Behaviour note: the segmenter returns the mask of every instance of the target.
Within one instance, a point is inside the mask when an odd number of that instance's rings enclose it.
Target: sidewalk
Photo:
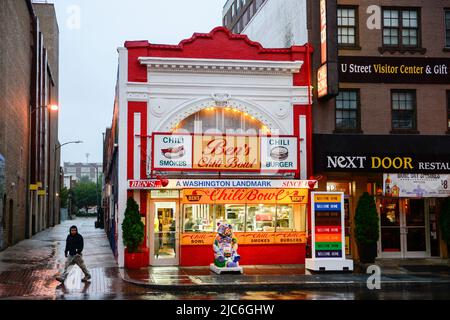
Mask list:
[[[96,299],[121,298],[125,295],[142,294],[143,290],[135,285],[124,283],[119,275],[117,266],[104,230],[95,228],[95,218],[77,218],[73,220],[67,220],[56,226],[43,231],[29,239],[24,240],[0,253],[0,299],[60,299],[83,298]],[[89,284],[80,282],[83,275],[79,267],[73,267],[63,287],[54,277],[64,266],[65,259],[64,252],[66,238],[72,225],[77,225],[79,232],[83,235],[85,247],[83,253],[84,260],[92,275],[92,280]]]
[[[208,267],[189,268],[167,267],[151,267],[138,270],[131,270],[121,269],[120,274],[125,281],[150,288],[171,291],[204,291],[229,291],[260,290],[327,289],[347,289],[367,288],[367,282],[370,274],[346,273],[335,273],[305,274],[304,266],[293,266],[289,267],[275,265],[277,266],[244,266],[244,274],[227,274],[217,275],[209,271]],[[383,289],[402,289],[426,287],[431,288],[450,288],[450,266],[440,272],[429,271],[425,272],[410,272],[401,268],[392,268],[385,273],[381,267],[381,285]]]

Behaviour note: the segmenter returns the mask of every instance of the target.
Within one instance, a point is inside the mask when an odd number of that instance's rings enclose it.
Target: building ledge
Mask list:
[[[358,45],[349,46],[339,45],[338,48],[338,50],[362,50],[362,47]]]
[[[269,61],[245,60],[204,59],[180,58],[139,57],[138,59],[140,63],[155,71],[178,72],[190,72],[197,73],[201,72],[210,73],[229,73],[252,74],[290,74],[299,73],[304,61]]]
[[[392,130],[391,129],[390,134],[420,134],[420,131],[416,130],[407,129],[403,130],[399,129],[394,129],[396,130]]]
[[[418,48],[398,47],[390,47],[382,46],[384,47],[379,47],[378,50],[381,54],[388,52],[392,54],[397,53],[405,54],[406,53],[414,54],[417,53],[424,55],[427,51],[427,49],[425,48]]]

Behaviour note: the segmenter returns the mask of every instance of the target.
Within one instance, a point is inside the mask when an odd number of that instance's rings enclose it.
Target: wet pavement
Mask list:
[[[129,295],[134,296],[147,293],[145,289],[125,282],[119,276],[116,262],[103,229],[95,229],[95,218],[77,218],[73,220],[66,220],[61,224],[43,231],[36,235],[31,239],[24,240],[0,253],[0,299],[86,299],[123,298]],[[66,238],[72,225],[77,225],[79,232],[84,238],[83,258],[92,275],[91,282],[86,284],[81,281],[83,274],[77,266],[73,267],[64,285],[60,284],[54,277],[62,271],[65,262],[64,251]]]
[[[218,275],[212,274],[207,267],[196,268],[152,267],[136,270],[120,270],[121,275],[125,281],[144,286],[150,289],[157,289],[171,291],[235,291],[239,292],[251,290],[280,290],[284,291],[293,290],[329,289],[338,290],[350,290],[367,289],[367,284],[370,274],[359,273],[327,273],[305,274],[304,267],[266,266],[256,266],[244,267],[244,274],[226,274]],[[420,288],[425,289],[450,289],[450,274],[447,270],[439,272],[428,271],[412,273],[396,268],[397,273],[390,274],[381,267],[381,286],[385,289],[395,290]]]
[[[450,299],[450,273],[446,264],[436,267],[414,267],[414,260],[411,267],[402,267],[391,265],[382,266],[382,290],[368,290],[367,283],[368,274],[323,274],[305,275],[304,266],[244,266],[244,275],[215,275],[206,268],[149,267],[138,270],[126,270],[118,268],[103,229],[94,228],[95,218],[78,218],[74,220],[68,220],[57,226],[44,231],[0,253],[0,299],[77,300],[326,300],[341,300],[420,299],[433,300]],[[92,275],[91,281],[87,283],[80,282],[83,275],[79,267],[73,267],[64,285],[60,285],[54,278],[64,266],[64,247],[69,228],[73,224],[77,225],[80,233],[84,238],[85,248],[83,252],[83,258]],[[416,284],[423,284],[420,288]]]

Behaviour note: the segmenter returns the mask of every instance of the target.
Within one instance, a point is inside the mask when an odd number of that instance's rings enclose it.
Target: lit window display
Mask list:
[[[247,231],[264,231],[271,232],[275,231],[276,219],[276,205],[265,205],[259,204],[261,205],[247,205]]]
[[[183,217],[184,219],[183,224],[183,228],[184,232],[215,232],[214,213],[214,205],[202,204],[197,205],[184,205],[184,212]]]
[[[277,231],[281,232],[286,231],[292,231],[295,229],[294,220],[294,206],[292,205],[279,205],[277,208],[277,212],[276,223]]]
[[[233,232],[245,231],[245,204],[232,204],[230,205],[215,205],[216,221],[216,225],[220,223],[227,223],[233,225]]]
[[[277,232],[306,231],[306,205],[301,205],[297,204],[293,205],[233,204],[221,204],[217,205],[203,204],[185,204],[183,207],[183,232],[214,232],[218,223],[228,223],[232,225],[235,232]]]

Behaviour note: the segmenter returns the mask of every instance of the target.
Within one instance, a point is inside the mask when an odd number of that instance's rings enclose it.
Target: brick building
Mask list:
[[[84,177],[88,177],[90,181],[96,183],[98,178],[100,177],[103,171],[102,163],[78,163],[64,162],[64,171],[65,177],[71,177],[68,181],[75,181],[75,183],[80,181],[80,179]]]
[[[58,196],[60,179],[58,141],[58,112],[50,107],[58,104],[58,29],[54,7],[50,4],[33,3],[29,1],[4,0],[0,4],[1,36],[0,69],[2,76],[0,80],[0,152],[4,165],[4,179],[0,179],[0,250],[59,222],[59,205]]]
[[[450,196],[447,186],[450,178],[450,75],[450,1],[429,1],[409,0],[387,1],[345,0],[263,1],[249,20],[247,11],[255,1],[229,0],[224,7],[224,25],[244,34],[268,47],[287,46],[309,42],[314,47],[313,64],[314,83],[313,132],[314,174],[320,178],[319,186],[321,190],[338,190],[346,193],[348,254],[357,258],[353,219],[358,199],[366,190],[376,198],[380,222],[379,258],[429,258],[446,256],[446,246],[439,233],[439,215],[443,199]],[[227,17],[233,10],[235,18],[231,20]],[[297,20],[305,20],[306,26],[298,24]],[[282,30],[275,34],[269,30]],[[271,19],[275,16],[285,18]]]

